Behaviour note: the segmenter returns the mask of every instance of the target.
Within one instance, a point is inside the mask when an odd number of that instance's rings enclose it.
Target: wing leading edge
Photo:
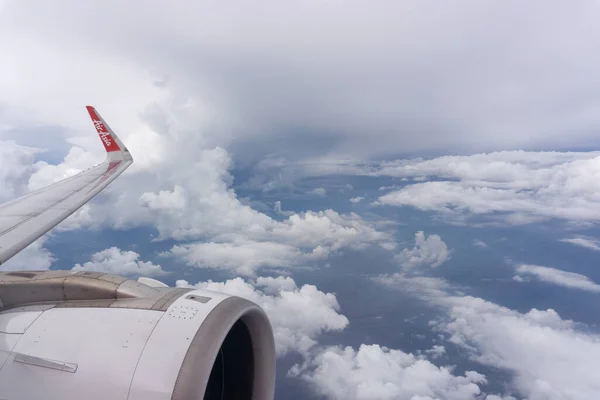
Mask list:
[[[101,164],[44,188],[34,191],[0,206],[0,264],[5,262],[51,229],[73,213],[101,191],[133,163],[133,158],[125,146],[95,109],[91,106],[86,106],[92,121],[107,152],[106,160]]]

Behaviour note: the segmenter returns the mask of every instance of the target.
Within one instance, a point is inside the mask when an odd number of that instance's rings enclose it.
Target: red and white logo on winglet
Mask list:
[[[120,151],[120,149],[118,145],[99,116],[94,108],[90,106],[86,106],[89,113],[93,123],[104,145],[107,152]]]

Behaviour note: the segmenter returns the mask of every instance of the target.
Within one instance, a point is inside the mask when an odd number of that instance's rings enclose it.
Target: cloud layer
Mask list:
[[[0,266],[0,271],[27,270],[45,270],[49,269],[53,262],[56,261],[56,257],[47,249],[43,247],[49,236],[42,236],[24,249],[12,258],[7,261]]]
[[[441,318],[431,323],[434,328],[446,334],[449,342],[464,349],[472,359],[483,364],[512,371],[515,375],[513,383],[514,388],[521,396],[531,399],[567,400],[590,400],[596,398],[599,389],[597,372],[593,366],[600,355],[600,336],[577,329],[573,321],[562,319],[553,309],[543,310],[532,309],[528,312],[522,313],[476,297],[454,295],[451,287],[442,280],[435,278],[413,278],[397,274],[376,278],[382,284],[394,288],[409,291],[446,311],[446,318]]]
[[[414,207],[421,210],[438,212],[449,219],[459,220],[475,216],[486,217],[491,221],[518,224],[537,222],[554,218],[583,223],[597,220],[600,213],[600,199],[597,194],[600,188],[597,177],[600,173],[600,155],[596,152],[585,153],[531,152],[514,151],[462,156],[448,156],[427,160],[400,160],[383,164],[374,170],[363,173],[400,177],[426,177],[427,182],[410,184],[379,197],[378,204]]]
[[[594,239],[582,237],[577,237],[573,238],[568,238],[562,239],[559,241],[563,242],[586,248],[592,250],[596,251],[600,251],[600,241]]]
[[[561,286],[593,292],[600,292],[600,286],[589,278],[581,274],[561,270],[554,268],[542,266],[525,264],[520,264],[516,269],[518,281],[524,281],[524,276],[536,278],[541,281]]]
[[[161,266],[149,262],[139,261],[140,255],[132,251],[124,251],[116,247],[111,247],[96,253],[91,256],[91,260],[82,264],[77,264],[71,269],[74,271],[90,271],[101,272],[119,275],[152,276],[166,275],[166,272],[162,270]]]
[[[479,386],[487,383],[485,376],[473,371],[468,371],[462,376],[454,376],[450,367],[438,367],[426,359],[398,350],[389,349],[378,345],[366,345],[362,344],[357,351],[350,347],[329,347],[324,349],[305,366],[292,368],[291,375],[300,377],[309,383],[319,394],[331,399],[384,399],[410,400],[419,399],[423,400],[438,399],[457,400],[480,399],[481,390]]]

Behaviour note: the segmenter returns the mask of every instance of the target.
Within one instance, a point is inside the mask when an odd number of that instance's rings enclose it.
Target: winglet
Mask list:
[[[93,106],[88,105],[86,108],[96,129],[110,159],[132,159],[132,158],[128,150],[121,141],[96,110]]]

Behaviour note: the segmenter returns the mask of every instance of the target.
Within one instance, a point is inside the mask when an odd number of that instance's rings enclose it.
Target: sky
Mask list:
[[[0,0],[0,203],[56,182],[102,161],[104,154],[83,106],[93,104],[129,148],[136,162],[89,204],[0,268],[4,270],[35,269],[93,270],[132,276],[150,276],[174,286],[207,288],[245,297],[264,307],[274,328],[278,360],[276,398],[303,399],[596,400],[600,374],[595,367],[600,353],[600,271],[600,151],[600,1],[433,1],[428,0],[203,2],[187,1],[30,1]]]

